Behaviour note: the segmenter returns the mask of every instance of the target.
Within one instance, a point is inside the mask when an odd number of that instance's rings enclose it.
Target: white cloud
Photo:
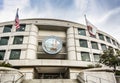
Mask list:
[[[105,21],[110,21],[107,19],[111,18],[111,16],[115,15],[115,14],[120,13],[120,7],[116,8],[112,10],[111,10],[108,12],[103,15],[105,16],[102,16],[102,17],[98,22],[102,23],[100,22],[105,23],[107,22]],[[109,20],[111,21],[113,20]],[[118,15],[120,16],[119,14]]]
[[[19,13],[20,19],[29,18],[50,18],[61,19],[68,20],[85,24],[84,15],[85,14],[87,14],[88,20],[97,27],[101,30],[106,32],[110,34],[119,40],[120,43],[120,35],[119,37],[120,27],[119,29],[120,23],[119,25],[120,21],[119,19],[120,17],[120,8],[117,8],[106,12],[104,7],[103,9],[101,4],[98,8],[98,4],[96,0],[73,0],[74,2],[75,7],[71,9],[66,10],[64,9],[60,10],[57,8],[53,7],[49,0],[45,0],[44,6],[45,10],[44,11],[40,11],[38,6],[37,8],[37,6],[33,8],[30,4],[30,0],[3,0],[4,5],[2,10],[0,10],[0,22],[8,21],[13,20],[15,19],[16,9],[19,8]],[[117,29],[112,29],[115,28]],[[116,17],[117,16],[119,17]]]
[[[3,0],[4,2],[3,1],[4,5],[4,8],[5,10],[8,9],[6,10],[11,9],[9,10],[13,9],[20,8],[22,9],[28,6],[29,6],[29,0],[18,0],[20,1],[16,0]]]
[[[13,20],[15,19],[16,9],[19,8],[20,10],[25,8],[30,5],[28,4],[29,2],[29,0],[18,0],[20,1],[16,0],[3,0],[3,8],[4,9],[0,10],[0,18],[1,16],[0,21],[1,22]]]
[[[116,8],[112,10],[111,9],[108,13],[107,11],[105,15],[104,13],[104,16],[99,20],[97,24],[101,29],[102,30],[108,33],[109,34],[111,34],[113,36],[120,42],[120,18],[119,20],[120,16],[120,7]]]
[[[88,0],[74,0],[75,5],[77,9],[79,9],[83,11],[85,11],[88,4]]]

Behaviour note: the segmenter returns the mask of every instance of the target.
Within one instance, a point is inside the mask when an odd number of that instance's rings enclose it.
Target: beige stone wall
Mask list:
[[[6,50],[6,53],[4,59],[5,61],[6,59],[14,66],[20,67],[20,71],[21,70],[25,73],[26,77],[26,79],[33,79],[34,75],[34,71],[33,67],[40,66],[54,66],[65,67],[70,68],[70,79],[76,79],[76,77],[80,71],[81,69],[81,67],[87,67],[87,65],[92,64],[94,64],[94,60],[93,53],[97,53],[98,54],[102,53],[102,49],[100,45],[102,43],[107,45],[107,47],[110,46],[116,49],[118,49],[119,48],[111,43],[108,43],[105,37],[105,41],[100,40],[98,36],[98,33],[100,33],[113,39],[116,41],[118,41],[117,40],[108,34],[103,32],[99,30],[98,31],[96,35],[96,38],[89,37],[89,34],[85,26],[81,24],[76,23],[62,20],[44,19],[29,19],[25,20],[21,20],[20,23],[26,24],[26,28],[24,32],[16,32],[15,30],[15,26],[12,27],[12,32],[8,33],[3,33],[4,24],[5,25],[13,24],[13,22],[8,22],[0,23],[0,37],[9,36],[10,38],[8,44],[9,45],[1,46],[0,45],[0,50]],[[53,56],[50,55],[44,52],[41,45],[44,38],[50,36],[56,36],[60,38],[61,39],[63,43],[63,47],[61,51],[57,54]],[[11,49],[21,49],[21,51],[20,60],[9,60]],[[13,42],[14,36],[18,36],[16,35],[23,35],[24,37],[23,44],[19,45],[13,45]],[[91,62],[82,61],[80,52],[83,52],[89,52],[90,56]],[[86,48],[80,47],[79,43],[79,39],[83,39],[87,40],[88,46],[88,48]],[[82,28],[86,30],[86,36],[78,35],[78,28]],[[98,43],[99,50],[92,49],[91,45],[91,41],[94,41]],[[79,68],[74,68],[74,67],[78,67]],[[28,67],[28,68],[24,68],[24,67]],[[32,68],[29,68],[30,66]],[[73,68],[75,69],[72,69]]]
[[[34,68],[27,67],[29,68],[20,68],[20,70],[23,74],[25,78],[23,79],[34,79]]]
[[[75,39],[74,35],[75,37],[74,32],[74,28],[72,26],[68,28],[67,31],[67,39],[66,37],[67,41],[67,48],[68,56],[67,54],[68,60],[76,60],[76,54],[75,43]]]
[[[26,59],[36,59],[38,57],[36,55],[38,43],[37,36],[38,38],[38,30],[37,26],[36,26],[32,24],[33,25],[28,26],[29,30],[28,43],[27,41],[28,45],[27,47],[27,51],[26,56],[27,54]]]
[[[23,74],[19,71],[11,68],[1,67],[0,68],[0,83],[7,83],[5,82],[14,83],[12,82],[21,83],[22,82],[24,78]]]

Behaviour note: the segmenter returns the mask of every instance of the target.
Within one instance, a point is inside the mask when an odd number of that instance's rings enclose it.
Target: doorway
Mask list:
[[[36,67],[35,70],[35,75],[34,73],[35,77],[33,78],[38,79],[65,79],[69,78],[68,69],[65,67]]]

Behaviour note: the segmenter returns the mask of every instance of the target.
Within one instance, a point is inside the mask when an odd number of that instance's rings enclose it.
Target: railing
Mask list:
[[[88,76],[96,78],[100,81],[98,82],[101,83],[103,82],[101,81],[105,81],[109,83],[114,83],[109,80],[95,76],[91,75],[86,75],[86,83],[88,83],[90,81],[94,83],[99,83],[97,82],[96,82],[92,80],[88,80]]]
[[[1,77],[2,77],[0,73],[0,83],[1,83]]]
[[[93,83],[104,83],[101,81],[106,81],[108,83],[114,83],[109,80],[95,76],[91,75],[86,75],[86,80],[79,75],[78,74],[77,78],[80,83],[90,83],[88,82]],[[89,77],[89,76],[94,78],[94,79],[96,78],[100,81],[98,82],[87,78]]]
[[[20,83],[24,79],[24,75],[21,76],[18,79],[15,79],[15,75],[12,75],[12,73],[5,74],[3,73],[0,75],[0,83]],[[4,78],[6,78],[5,75],[10,75],[10,79],[7,78],[7,80],[6,79],[4,80]],[[11,74],[11,75],[10,74]]]
[[[1,74],[0,79],[0,83],[6,83],[11,81],[11,83],[14,83],[15,76],[14,75],[10,75],[10,78],[12,79],[5,81],[1,81],[5,79],[4,78],[6,74]]]
[[[116,83],[120,83],[120,76],[115,76],[116,80]]]
[[[81,83],[85,83],[85,81],[79,74],[77,77],[77,80]]]
[[[24,75],[21,76],[21,77],[17,79],[14,83],[18,83],[17,82],[24,79]]]

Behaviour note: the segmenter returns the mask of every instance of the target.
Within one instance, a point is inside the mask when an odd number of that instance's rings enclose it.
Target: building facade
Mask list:
[[[24,74],[26,79],[54,79],[58,78],[63,79],[76,79],[79,72],[89,67],[87,66],[91,64],[93,65],[97,63],[98,63],[100,54],[109,47],[113,48],[116,53],[116,50],[120,49],[120,45],[117,40],[108,34],[99,30],[98,29],[95,37],[91,37],[88,32],[86,26],[78,23],[63,20],[53,19],[22,19],[24,20],[20,20],[20,28],[16,30],[15,25],[14,27],[14,22],[8,22],[0,23],[0,61],[7,61],[12,64],[13,67],[19,69]]]

